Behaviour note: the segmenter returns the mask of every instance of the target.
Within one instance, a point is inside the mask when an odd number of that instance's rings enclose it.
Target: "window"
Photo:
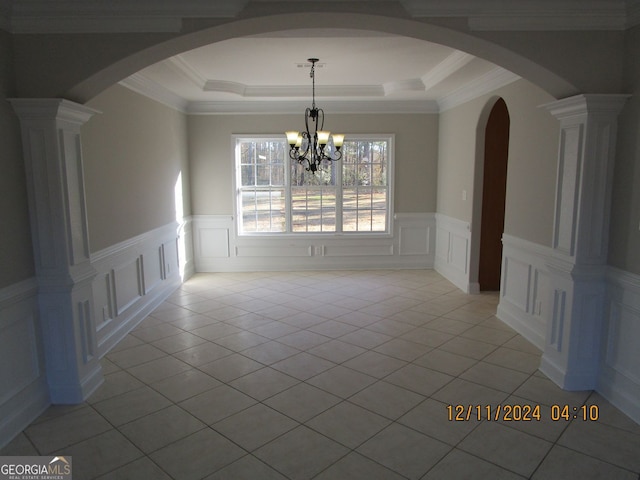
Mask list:
[[[343,156],[341,160],[323,166],[323,170],[314,175],[288,156],[288,145],[283,137],[258,137],[236,136],[235,141],[238,230],[240,234],[303,233],[388,233],[390,228],[393,145],[391,136],[370,135],[366,136],[351,136],[345,140],[342,150]]]

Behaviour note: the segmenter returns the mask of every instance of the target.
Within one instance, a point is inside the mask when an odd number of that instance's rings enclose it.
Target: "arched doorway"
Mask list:
[[[484,156],[480,245],[478,280],[480,291],[495,291],[500,290],[502,251],[502,235],[504,231],[505,207],[509,142],[509,130],[510,122],[508,109],[504,101],[501,97],[495,103],[490,113],[486,126],[484,136]]]

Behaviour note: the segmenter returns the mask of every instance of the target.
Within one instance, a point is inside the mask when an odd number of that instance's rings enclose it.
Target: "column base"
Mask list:
[[[83,402],[101,386],[104,381],[101,364],[98,361],[96,364],[79,383],[67,384],[49,384],[49,390],[50,402],[55,405],[64,405],[79,404]]]

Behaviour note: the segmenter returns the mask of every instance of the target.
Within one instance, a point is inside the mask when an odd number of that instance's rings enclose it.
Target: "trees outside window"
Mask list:
[[[288,156],[288,146],[284,138],[276,137],[237,136],[235,140],[235,152],[238,230],[240,234],[313,233],[389,233],[391,187],[390,177],[393,166],[393,145],[391,136],[368,135],[346,137],[342,150],[343,155],[340,161],[323,163],[322,170],[313,174]]]

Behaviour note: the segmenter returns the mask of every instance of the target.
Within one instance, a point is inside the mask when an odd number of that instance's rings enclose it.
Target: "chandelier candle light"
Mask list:
[[[301,132],[295,131],[285,131],[290,148],[289,157],[304,166],[307,171],[314,173],[320,169],[322,162],[330,162],[339,160],[342,156],[341,149],[345,136],[341,134],[332,134],[328,131],[323,130],[324,118],[324,111],[315,106],[315,64],[320,60],[316,58],[310,58],[311,66],[310,76],[312,80],[312,107],[305,110],[305,124],[306,130]],[[335,151],[331,146],[335,147]]]

